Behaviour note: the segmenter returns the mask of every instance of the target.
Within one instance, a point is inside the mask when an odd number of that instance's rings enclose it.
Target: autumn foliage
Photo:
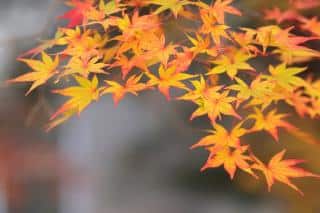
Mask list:
[[[317,18],[304,15],[306,11],[320,6],[320,0],[288,0],[286,9],[268,8],[261,15],[260,26],[254,28],[229,26],[225,16],[246,16],[234,5],[232,0],[216,0],[208,4],[203,1],[197,0],[72,0],[65,3],[72,8],[58,18],[67,20],[66,26],[58,28],[54,38],[21,55],[18,60],[28,65],[32,70],[9,81],[10,82],[30,82],[31,86],[26,95],[51,81],[56,87],[66,86],[52,91],[56,94],[67,97],[67,101],[53,114],[46,128],[50,130],[76,114],[80,114],[91,103],[98,100],[103,96],[112,96],[116,105],[128,94],[137,95],[141,92],[155,88],[169,100],[173,99],[193,103],[196,108],[189,118],[192,120],[206,115],[213,129],[190,148],[202,147],[209,152],[209,157],[201,170],[223,166],[232,179],[237,170],[241,170],[258,179],[258,173],[264,175],[269,189],[276,181],[281,182],[302,193],[291,181],[292,178],[305,177],[320,177],[299,167],[301,160],[285,159],[285,150],[279,151],[266,163],[261,161],[242,137],[259,132],[267,132],[275,142],[279,142],[278,131],[282,129],[309,142],[314,142],[311,136],[301,130],[288,119],[292,112],[281,112],[280,105],[290,107],[301,117],[316,119],[320,116],[320,80],[313,77],[305,62],[320,58],[320,52],[310,47],[310,43],[320,40],[320,22]],[[174,29],[175,38],[166,31],[171,22],[179,22]],[[174,97],[170,92],[174,88],[185,93]],[[257,66],[255,61],[262,61],[264,66]],[[71,79],[74,85],[65,84]],[[196,69],[190,68],[191,65],[197,65]],[[232,121],[231,128],[226,120]]]

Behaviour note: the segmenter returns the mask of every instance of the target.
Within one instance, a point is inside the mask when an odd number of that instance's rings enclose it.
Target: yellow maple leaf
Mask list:
[[[57,68],[59,64],[59,58],[60,57],[56,56],[53,61],[52,58],[44,52],[42,52],[42,60],[24,59],[18,59],[21,61],[27,64],[32,70],[32,71],[7,81],[8,83],[27,82],[33,82],[32,85],[25,95],[27,95],[39,86],[44,84],[45,83],[58,72]]]
[[[207,114],[213,125],[214,124],[215,124],[218,117],[220,120],[222,115],[228,115],[233,116],[239,119],[241,119],[241,117],[234,109],[232,105],[233,102],[237,100],[235,99],[237,98],[229,96],[229,91],[216,91],[220,89],[221,88],[220,87],[216,87],[216,89],[207,90],[210,92],[206,92],[205,96],[201,97],[193,102],[198,105],[198,108],[192,114],[190,118],[192,120],[196,117],[202,116]]]
[[[216,124],[214,126],[214,130],[209,131],[211,134],[204,137],[199,141],[190,148],[192,148],[214,146],[222,146],[235,147],[239,147],[240,145],[240,137],[246,134],[246,129],[242,127],[242,122],[241,122],[235,126],[231,131],[226,130],[222,125]]]
[[[257,131],[264,130],[270,133],[275,140],[278,141],[278,128],[282,127],[286,129],[287,130],[292,130],[296,128],[292,125],[292,124],[282,119],[288,116],[288,114],[280,114],[276,112],[276,109],[271,111],[265,115],[262,111],[257,108],[255,108],[255,110],[254,114],[250,114],[247,118],[250,119],[254,119],[255,123],[251,130],[252,131]]]
[[[58,116],[68,111],[73,110],[74,110],[79,114],[93,101],[97,101],[100,95],[100,90],[98,87],[98,80],[96,76],[95,75],[91,81],[85,78],[79,76],[75,76],[75,79],[79,86],[74,86],[66,88],[67,89],[54,90],[51,92],[62,95],[70,97],[70,99],[66,102],[51,116],[50,120],[54,119]]]
[[[274,85],[272,82],[266,80],[262,80],[260,76],[258,76],[249,84],[251,85],[247,85],[244,81],[239,78],[235,77],[236,83],[229,86],[228,88],[231,90],[237,91],[238,92],[236,96],[237,98],[237,106],[238,106],[243,102],[249,100],[251,101],[247,104],[250,105],[263,105],[263,109],[264,108],[270,104],[273,100],[272,98],[268,98],[268,96],[270,97],[274,97],[273,91]]]
[[[248,70],[255,71],[255,70],[251,65],[246,62],[254,56],[250,55],[245,52],[241,50],[237,50],[239,51],[231,51],[231,53],[227,55],[222,55],[216,59],[211,61],[211,63],[215,64],[216,66],[208,72],[208,75],[214,74],[218,74],[226,72],[231,79],[233,79],[237,74],[239,70]]]
[[[196,38],[190,37],[192,36],[187,35],[187,37],[192,44],[193,46],[189,49],[194,52],[194,56],[195,55],[202,53],[210,53],[209,49],[208,49],[210,45],[210,40],[208,36],[207,37],[203,37],[199,34],[196,34]]]
[[[166,10],[171,10],[171,11],[176,18],[177,18],[179,13],[183,8],[183,6],[190,4],[194,4],[194,2],[187,0],[150,0],[147,2],[149,3],[161,6],[154,12],[154,14],[158,14]]]
[[[205,92],[208,88],[208,87],[203,76],[201,75],[199,80],[192,80],[191,83],[192,84],[194,88],[193,90],[189,90],[187,93],[177,99],[182,100],[186,100],[195,101],[203,96]],[[219,90],[221,89],[221,87],[217,87],[214,89]]]
[[[105,63],[99,62],[100,58],[98,57],[86,58],[88,57],[77,57],[75,56],[70,59],[68,63],[65,67],[65,69],[62,75],[79,74],[87,78],[90,73],[105,74],[107,74],[106,73],[103,68],[105,68],[107,65]]]
[[[277,85],[290,91],[298,87],[302,87],[306,84],[304,80],[298,76],[296,75],[298,74],[305,71],[306,69],[307,68],[293,67],[289,67],[284,63],[283,63],[279,65],[275,67],[274,68],[271,64],[269,67],[269,71],[271,74],[271,76],[266,75],[262,75],[263,78],[266,79],[270,80],[277,84]]]

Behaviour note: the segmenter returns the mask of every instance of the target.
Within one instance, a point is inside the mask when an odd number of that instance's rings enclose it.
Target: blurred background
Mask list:
[[[0,97],[0,213],[162,213],[166,212],[171,213],[245,213],[320,212],[320,180],[306,179],[294,181],[306,193],[303,198],[289,188],[280,184],[275,184],[271,193],[267,192],[264,179],[258,181],[242,173],[238,173],[232,182],[222,168],[206,171],[200,174],[199,169],[206,160],[207,152],[200,150],[189,151],[189,147],[205,134],[201,129],[209,127],[206,119],[198,119],[193,123],[188,122],[188,118],[194,107],[188,104],[177,102],[167,102],[163,96],[154,91],[148,91],[137,97],[127,96],[116,109],[110,97],[93,104],[78,117],[73,118],[68,122],[48,133],[42,129],[49,117],[61,102],[51,95],[49,87],[42,87],[27,97],[23,96],[28,85],[16,85],[8,87],[1,83]],[[46,39],[52,36],[58,23],[57,17],[68,9],[58,0],[0,0],[0,78],[2,82],[26,71],[26,67],[14,60],[18,55],[35,46],[40,39]],[[247,139],[259,147],[260,155],[268,158],[282,148],[288,148],[288,156],[307,160],[306,168],[320,174],[320,146],[307,144],[282,132],[281,137],[281,144],[275,144],[267,134],[258,135]],[[262,5],[272,8],[272,1],[245,1],[236,1],[240,8],[251,12],[254,17]],[[297,119],[295,124],[314,135],[320,139],[320,128],[319,121],[314,121]],[[256,26],[255,19],[249,17],[241,23],[245,26]],[[311,65],[315,71],[320,69],[319,62],[314,61]]]

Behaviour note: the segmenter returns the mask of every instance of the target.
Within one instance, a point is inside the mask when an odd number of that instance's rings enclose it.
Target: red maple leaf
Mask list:
[[[70,28],[72,28],[78,25],[81,25],[83,22],[85,18],[84,14],[91,6],[92,8],[92,0],[72,0],[67,4],[73,7],[74,8],[70,10],[61,16],[58,17],[60,18],[69,20],[68,23],[67,27]]]

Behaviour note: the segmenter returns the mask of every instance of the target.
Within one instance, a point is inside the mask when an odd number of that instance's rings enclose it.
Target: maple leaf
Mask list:
[[[83,0],[85,1],[79,0],[70,0],[68,4],[75,8],[70,10],[58,18],[67,19],[69,20],[69,22],[67,26],[68,28],[72,28],[83,23],[85,18],[85,12],[89,10],[90,7],[91,9],[93,2],[93,0]]]
[[[253,57],[252,55],[248,55],[248,54],[240,50],[240,51],[232,52],[231,54],[227,55],[222,55],[218,58],[210,62],[216,65],[215,67],[208,72],[208,75],[214,74],[218,74],[226,72],[231,79],[235,79],[234,78],[239,70],[249,70],[253,71],[255,70],[251,65],[246,62]]]
[[[202,21],[202,25],[200,29],[199,30],[200,33],[206,34],[210,34],[213,40],[217,46],[220,46],[221,44],[221,38],[229,39],[230,40],[231,39],[227,31],[230,27],[222,23],[217,22],[217,19],[216,14],[211,12],[208,8],[206,9],[200,9],[200,16]]]
[[[170,56],[176,54],[176,47],[179,47],[176,45],[170,44],[166,45],[165,36],[163,33],[160,37],[159,42],[159,47],[155,52],[156,57],[157,57],[162,64],[166,67],[167,67]]]
[[[132,44],[131,47],[128,44],[128,48],[132,49],[135,54],[142,54],[146,52],[150,52],[150,55],[154,55],[154,57],[157,61],[157,62],[161,59],[156,57],[156,55],[162,51],[160,50],[164,50],[166,53],[165,41],[165,37],[163,33],[161,32],[160,36],[159,33],[152,31],[144,31],[144,33],[142,34],[136,34],[135,38],[132,40]]]
[[[100,62],[97,62],[101,59],[98,57],[87,58],[85,57],[72,57],[68,63],[65,67],[65,70],[62,75],[79,74],[87,78],[90,73],[94,73],[105,74],[107,73],[102,69],[104,68],[108,65],[105,64]]]
[[[275,40],[275,45],[282,47],[283,46],[294,49],[297,48],[299,48],[299,45],[306,42],[312,40],[316,40],[320,38],[316,37],[312,37],[298,36],[293,35],[295,34],[290,33],[294,28],[295,27],[290,27],[288,28],[283,30],[279,30],[274,36]]]
[[[204,24],[201,30],[202,33],[210,33],[211,36],[216,45],[219,46],[221,45],[221,38],[225,38],[230,40],[230,38],[227,32],[226,31],[231,27],[224,25],[219,24],[213,25],[212,24],[209,26]]]
[[[289,0],[290,4],[291,4],[297,9],[306,9],[313,8],[319,6],[320,6],[320,2],[317,0]]]
[[[240,137],[246,134],[246,130],[242,126],[242,122],[241,122],[235,126],[231,131],[226,130],[222,125],[216,124],[214,126],[214,130],[210,130],[211,134],[204,137],[195,144],[191,146],[191,150],[192,149],[199,147],[218,146],[226,146],[235,148],[240,146]]]
[[[204,77],[201,75],[199,80],[192,80],[191,82],[192,86],[193,84],[194,90],[189,90],[188,93],[187,93],[177,99],[180,100],[188,100],[195,101],[200,98],[204,96],[206,90],[209,88],[205,81]],[[223,87],[217,87],[213,89],[219,90]]]
[[[124,42],[126,41],[130,41],[130,39],[135,37],[139,34],[144,35],[145,31],[157,31],[161,25],[160,21],[158,16],[154,15],[153,14],[140,16],[138,11],[134,11],[134,12],[130,21],[130,17],[126,14],[122,17],[113,17],[113,21],[110,24],[117,27],[122,31],[122,35],[117,36],[113,39],[119,40]]]
[[[255,124],[254,125],[251,129],[251,131],[257,131],[264,130],[271,134],[272,137],[277,141],[279,140],[278,135],[278,128],[282,127],[283,128],[290,131],[291,130],[296,129],[293,125],[282,119],[288,116],[288,114],[277,114],[276,110],[271,111],[265,115],[264,115],[262,111],[257,108],[254,109],[254,114],[250,114],[247,118],[249,119],[253,119],[255,120]]]
[[[53,39],[47,40],[42,40],[40,45],[27,51],[27,52],[20,54],[18,58],[22,58],[30,55],[33,56],[34,56],[40,53],[45,51],[46,50],[55,46],[56,45],[65,45],[68,43],[63,37],[63,33],[61,30],[57,30]]]
[[[262,171],[265,175],[269,192],[271,188],[275,181],[278,181],[284,183],[298,192],[303,196],[303,192],[299,190],[299,188],[291,182],[290,178],[309,177],[315,177],[319,178],[320,176],[316,174],[307,171],[303,169],[296,166],[298,164],[304,162],[303,160],[289,159],[283,160],[286,150],[283,150],[272,157],[268,164],[269,165],[266,165],[257,158],[256,157],[252,155],[252,157],[255,161],[257,163],[253,165],[252,168],[255,169]]]
[[[176,53],[176,57],[172,60],[170,62],[167,66],[176,67],[176,72],[183,72],[187,70],[191,64],[195,56],[193,52],[194,51],[189,50],[189,49],[184,47],[183,50],[183,52],[178,52]]]
[[[75,31],[70,31],[69,29],[69,36],[65,39],[71,39],[68,46],[63,52],[63,54],[70,56],[74,56],[88,58],[95,56],[99,56],[100,54],[100,49],[104,47],[107,42],[109,41],[109,37],[107,36],[102,36],[96,31],[86,30],[82,33],[81,34],[81,30],[77,27]]]
[[[136,8],[140,8],[148,5],[149,4],[149,0],[125,0],[125,4]]]
[[[141,80],[141,79],[143,75],[141,74],[139,75],[134,75],[130,77],[129,77],[124,86],[114,81],[110,81],[108,80],[104,81],[110,86],[105,87],[105,89],[103,89],[101,95],[108,93],[114,94],[113,95],[113,99],[116,106],[125,95],[126,93],[130,93],[137,96],[138,94],[137,92],[147,89],[149,87],[147,84],[138,82]]]
[[[148,55],[142,55],[134,56],[129,59],[128,58],[128,57],[124,55],[121,55],[116,57],[116,61],[109,66],[111,68],[121,66],[122,78],[124,79],[133,68],[136,67],[140,69],[145,72],[149,72],[146,60],[148,59]]]
[[[273,91],[274,85],[271,81],[262,80],[261,76],[257,76],[250,84],[251,85],[247,85],[244,81],[239,78],[235,77],[235,79],[237,83],[235,84],[230,85],[228,88],[231,90],[237,91],[237,106],[244,101],[249,100],[252,96],[253,100],[249,104],[256,105],[263,104],[264,108],[270,104],[270,100],[272,102],[272,98],[267,98],[269,95],[269,97],[273,95]]]
[[[67,89],[54,90],[51,92],[65,96],[69,96],[70,98],[67,102],[62,105],[51,117],[50,120],[52,120],[66,112],[69,112],[70,110],[74,110],[79,114],[93,101],[97,101],[100,95],[100,90],[102,90],[98,88],[98,80],[96,76],[95,75],[91,81],[83,77],[78,76],[74,76],[76,81],[79,85],[80,86],[74,86],[66,88]]]
[[[296,36],[290,33],[290,31],[294,28],[292,27],[280,31],[274,35],[274,43],[269,45],[273,45],[277,47],[272,53],[279,54],[281,58],[284,63],[290,64],[296,61],[300,58],[304,59],[305,58],[310,59],[308,58],[315,57],[320,57],[320,53],[319,52],[309,48],[300,45],[300,44],[313,40],[317,40],[320,38],[318,37],[312,37]]]
[[[312,49],[300,46],[299,48],[293,49],[286,47],[281,47],[278,49],[276,49],[271,53],[278,54],[281,61],[289,65],[293,64],[294,63],[299,63],[307,61],[309,61],[313,58],[317,57],[318,59],[320,56],[320,52],[313,50]]]
[[[31,59],[17,59],[27,64],[33,71],[22,75],[15,78],[7,81],[8,83],[27,82],[33,82],[32,85],[25,95],[27,95],[39,86],[44,84],[45,83],[52,77],[56,74],[58,73],[57,68],[59,64],[59,58],[60,57],[56,56],[53,61],[52,58],[44,52],[42,52],[42,61],[35,60]]]
[[[61,38],[64,42],[64,43],[69,45],[67,46],[74,46],[81,42],[84,37],[88,36],[88,34],[92,32],[88,30],[83,33],[82,34],[81,28],[78,26],[76,26],[76,27],[72,29],[68,28],[59,28],[59,30],[62,34],[63,32],[63,37]]]
[[[317,36],[320,36],[320,22],[317,17],[314,17],[310,19],[302,18],[304,19],[299,19],[301,20],[303,24],[302,23],[301,28],[310,32]]]
[[[274,67],[271,64],[269,67],[269,71],[271,74],[271,76],[263,75],[263,78],[268,79],[273,81],[278,85],[288,90],[291,90],[297,87],[301,87],[305,85],[305,81],[301,78],[297,76],[296,75],[306,70],[306,68],[293,67],[289,67],[284,63]]]
[[[313,81],[312,80],[310,77],[308,80],[307,78],[306,90],[307,94],[313,98],[316,99],[320,99],[320,79]]]
[[[232,6],[229,5],[235,0],[218,0],[214,2],[213,9],[216,10],[216,14],[217,20],[223,23],[224,19],[224,14],[227,13],[239,16],[243,15],[242,14],[239,10]]]
[[[104,11],[99,8],[93,7],[91,7],[87,9],[89,10],[84,11],[84,16],[85,18],[84,25],[91,25],[95,23],[104,23],[105,21],[105,17],[106,15]]]
[[[171,10],[176,19],[177,18],[179,13],[183,8],[183,6],[191,4],[193,4],[193,2],[188,0],[169,0],[171,1],[165,0],[149,0],[148,2],[152,4],[158,5],[160,6],[154,13],[154,14],[158,14],[161,13],[166,10]]]
[[[317,37],[311,37],[297,36],[289,32],[294,28],[292,27],[283,30],[279,26],[273,25],[261,27],[256,30],[246,29],[256,33],[255,43],[261,45],[263,49],[263,54],[266,54],[267,47],[275,47],[275,49],[271,52],[275,54],[280,54],[280,59],[285,63],[290,64],[294,62],[294,57],[302,58],[302,57],[306,58],[315,57],[320,57],[320,53],[316,51],[306,47],[300,45],[308,41],[313,40],[320,39]]]
[[[201,35],[197,34],[196,33],[196,38],[190,37],[192,36],[187,35],[188,40],[189,39],[193,46],[193,47],[189,49],[194,52],[194,55],[196,55],[200,53],[208,53],[209,51],[208,49],[210,44],[210,40],[209,37],[204,37],[204,39]]]
[[[229,91],[222,91],[220,92],[221,87],[217,86],[219,87],[214,87],[207,90],[205,92],[202,97],[193,101],[194,103],[198,105],[198,108],[192,114],[190,118],[190,120],[192,120],[197,117],[207,114],[212,124],[215,124],[218,117],[220,120],[222,115],[228,115],[233,116],[241,120],[241,116],[233,109],[232,103],[237,99],[234,97],[229,96]]]
[[[150,51],[151,59],[152,57],[151,61],[155,61],[155,63],[161,62],[160,63],[165,67],[169,66],[168,65],[169,58],[173,55],[175,55],[177,52],[176,48],[179,46],[171,43],[170,43],[166,45],[166,39],[164,34],[162,32],[160,36],[157,36],[153,33],[149,34],[144,35],[144,37],[143,41],[146,41],[140,43],[141,47],[141,49],[146,49],[144,50]]]
[[[256,32],[251,30],[251,29],[242,28],[241,30],[245,31],[243,32],[232,32],[230,33],[233,40],[242,48],[250,54],[251,53],[253,53],[253,55],[257,55],[260,51],[259,50],[254,44],[254,38],[256,34]]]
[[[106,4],[104,0],[100,0],[99,3],[99,9],[104,12],[104,14],[108,16],[121,11],[123,10],[124,4],[119,3],[119,1],[117,0],[109,0]]]
[[[259,27],[257,30],[245,28],[242,29],[249,33],[255,35],[255,40],[253,41],[257,44],[262,46],[263,50],[263,54],[266,54],[267,48],[269,46],[277,46],[276,42],[275,35],[281,31],[281,29],[279,26],[275,25],[271,25],[267,26]]]
[[[304,116],[308,114],[309,114],[310,108],[309,103],[310,105],[310,98],[306,96],[303,92],[298,90],[299,91],[289,92],[286,99],[284,99],[287,104],[291,105],[295,109],[299,116],[303,117]]]
[[[229,97],[229,90],[223,90],[222,92],[223,86],[211,86],[207,85],[205,81],[202,75],[199,80],[195,80],[191,82],[194,88],[194,90],[189,89],[187,93],[177,99],[191,101],[199,107],[191,114],[190,121],[197,117],[207,114],[209,118],[214,126],[216,123],[216,119],[221,117],[221,115],[230,115],[235,117],[239,119],[242,118],[236,112],[232,106],[232,103],[237,99],[234,97]]]
[[[204,4],[203,3],[204,8],[208,10],[208,12],[214,16],[218,23],[223,24],[224,24],[225,20],[225,14],[227,13],[235,15],[240,16],[242,15],[240,11],[234,7],[229,5],[234,1],[232,0],[216,0],[211,6],[207,6]]]
[[[189,74],[178,72],[176,71],[176,67],[172,66],[173,67],[164,68],[163,64],[158,68],[159,78],[152,74],[148,73],[145,74],[151,79],[148,81],[148,85],[152,86],[157,85],[159,90],[167,99],[168,100],[170,100],[170,94],[169,89],[172,87],[188,90],[187,86],[181,81],[192,78],[195,76]]]
[[[252,170],[248,161],[251,161],[251,157],[247,155],[243,154],[248,150],[248,146],[242,146],[232,151],[229,147],[210,147],[206,149],[210,152],[210,155],[207,161],[203,167],[202,166],[201,171],[203,171],[209,168],[214,168],[219,167],[223,165],[225,170],[227,171],[230,176],[231,179],[233,179],[236,171],[237,167],[250,174],[256,177]]]
[[[274,20],[279,24],[286,21],[298,20],[302,17],[301,16],[297,11],[290,9],[283,11],[282,11],[277,7],[274,8],[269,10],[265,10],[265,19],[268,20]]]
[[[71,108],[73,109],[70,109],[62,113],[57,117],[59,118],[54,119],[51,121],[44,127],[46,132],[48,132],[55,128],[56,127],[63,123],[69,119],[75,114],[77,113],[77,110],[75,108]]]
[[[150,29],[154,30],[158,29],[161,25],[160,21],[158,16],[152,14],[148,15],[139,16],[139,15],[138,11],[135,11],[132,17],[131,24],[130,28],[135,30],[137,31],[152,30]]]
[[[309,109],[309,113],[312,119],[313,118],[314,118],[320,115],[320,99],[312,99],[311,102],[311,106],[312,106],[310,110]]]

